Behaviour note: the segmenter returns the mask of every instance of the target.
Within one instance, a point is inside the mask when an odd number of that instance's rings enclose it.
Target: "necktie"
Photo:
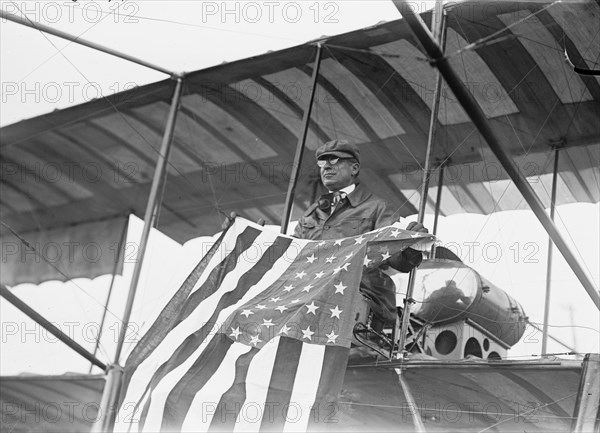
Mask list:
[[[333,193],[332,204],[331,208],[331,212],[332,214],[339,203],[342,199],[342,193],[341,193],[338,191],[337,191]]]

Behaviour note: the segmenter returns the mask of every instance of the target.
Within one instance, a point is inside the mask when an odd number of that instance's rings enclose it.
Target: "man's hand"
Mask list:
[[[406,230],[424,233],[429,233],[428,229],[424,227],[424,225],[418,222],[411,222],[407,225]]]

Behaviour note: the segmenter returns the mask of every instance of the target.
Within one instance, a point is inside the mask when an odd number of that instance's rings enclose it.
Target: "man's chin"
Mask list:
[[[337,187],[337,182],[336,182],[332,180],[324,179],[322,179],[322,182],[325,187],[331,191],[337,190],[336,185]]]

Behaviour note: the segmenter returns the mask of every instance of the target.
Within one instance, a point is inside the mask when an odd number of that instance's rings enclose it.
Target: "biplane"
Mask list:
[[[122,326],[114,362],[103,363],[18,298],[11,289],[18,284],[120,274],[126,254],[127,222],[132,214],[145,220],[123,321],[128,324],[150,234],[154,229],[180,243],[217,233],[231,210],[250,220],[263,219],[280,226],[283,233],[323,191],[312,152],[323,142],[340,137],[358,143],[362,157],[361,180],[389,202],[399,217],[467,213],[491,214],[498,211],[531,208],[575,273],[593,304],[599,307],[598,289],[544,210],[572,202],[598,203],[600,196],[600,81],[598,77],[600,5],[596,2],[465,2],[416,15],[409,2],[397,2],[403,18],[344,34],[320,38],[298,46],[187,73],[166,72],[170,78],[9,125],[0,129],[1,190],[2,296],[105,372],[101,375],[2,377],[2,431],[83,431],[112,429],[118,372],[126,326]],[[582,360],[550,357],[524,361],[510,360],[508,350],[520,340],[527,325],[527,315],[517,300],[442,248],[422,263],[401,295],[417,305],[398,308],[402,328],[378,331],[379,347],[369,337],[368,320],[360,319],[355,347],[367,349],[348,361],[334,424],[307,428],[340,431],[595,431],[600,423],[598,354],[586,354]],[[27,414],[37,407],[64,409],[75,402],[95,413],[75,412],[71,418],[40,416],[36,425]],[[52,33],[51,29],[2,12],[2,17]],[[53,34],[101,49],[96,45],[57,31]],[[68,176],[55,177],[56,169],[68,169]],[[71,254],[54,254],[57,244]]]

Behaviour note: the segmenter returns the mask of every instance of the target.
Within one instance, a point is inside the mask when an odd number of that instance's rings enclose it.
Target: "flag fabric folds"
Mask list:
[[[423,248],[431,244],[433,236],[408,232],[392,226],[359,236],[327,241],[307,241],[280,234],[237,217],[235,222],[217,241],[194,269],[129,356],[126,365],[115,431],[304,431],[308,429],[324,430],[334,421],[335,402],[343,381],[354,326],[353,307],[360,301],[359,284],[364,266],[376,266],[395,253],[408,247]]]

